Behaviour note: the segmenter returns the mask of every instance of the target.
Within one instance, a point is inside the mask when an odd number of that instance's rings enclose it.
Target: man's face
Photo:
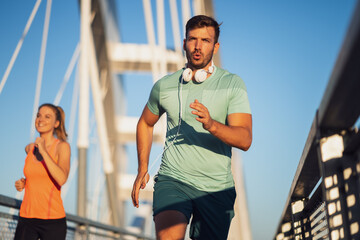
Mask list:
[[[217,51],[220,43],[215,43],[215,31],[214,27],[205,27],[193,29],[189,31],[186,39],[184,39],[183,47],[186,52],[186,56],[188,61],[188,67],[196,69],[207,69],[211,65],[211,61],[213,56]]]

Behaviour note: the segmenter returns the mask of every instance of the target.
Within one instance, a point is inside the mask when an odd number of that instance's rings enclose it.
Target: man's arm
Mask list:
[[[251,145],[252,139],[252,118],[251,114],[241,113],[235,113],[228,115],[227,119],[228,125],[225,125],[216,121],[212,119],[209,112],[207,108],[196,99],[194,102],[190,104],[190,107],[194,109],[192,113],[197,116],[196,120],[202,123],[204,129],[208,130],[211,134],[215,136],[225,143],[231,146],[238,148],[242,150],[247,151]]]
[[[153,128],[155,124],[158,120],[160,116],[154,114],[149,110],[146,105],[137,125],[136,138],[137,145],[138,163],[138,173],[133,185],[133,189],[131,195],[134,207],[139,207],[139,194],[140,188],[143,189],[145,188],[146,184],[149,180],[148,168],[149,158],[152,143],[153,133]]]

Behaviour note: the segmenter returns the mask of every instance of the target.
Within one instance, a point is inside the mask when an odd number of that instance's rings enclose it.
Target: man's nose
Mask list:
[[[201,49],[201,41],[197,40],[195,44],[195,49]]]

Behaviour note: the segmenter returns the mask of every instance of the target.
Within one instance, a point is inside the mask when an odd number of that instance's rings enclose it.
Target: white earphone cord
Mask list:
[[[174,144],[175,141],[179,134],[181,124],[182,116],[182,91],[183,81],[183,77],[181,78],[179,95],[180,101],[180,109],[178,127],[177,132],[174,138],[170,144],[165,148],[162,151],[156,158],[154,162],[150,165],[148,172],[151,177],[153,175],[151,174],[150,174],[153,169],[154,166],[156,162],[158,162],[160,158],[167,149]]]

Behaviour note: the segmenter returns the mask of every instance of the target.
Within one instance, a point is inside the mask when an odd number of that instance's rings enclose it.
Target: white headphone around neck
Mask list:
[[[197,70],[195,74],[194,78],[196,82],[201,83],[205,81],[207,77],[207,74],[212,74],[214,71],[215,67],[212,61],[212,65],[207,69],[209,70],[201,69]],[[183,72],[182,76],[184,81],[187,82],[191,81],[193,72],[192,69],[188,68],[186,68]]]

